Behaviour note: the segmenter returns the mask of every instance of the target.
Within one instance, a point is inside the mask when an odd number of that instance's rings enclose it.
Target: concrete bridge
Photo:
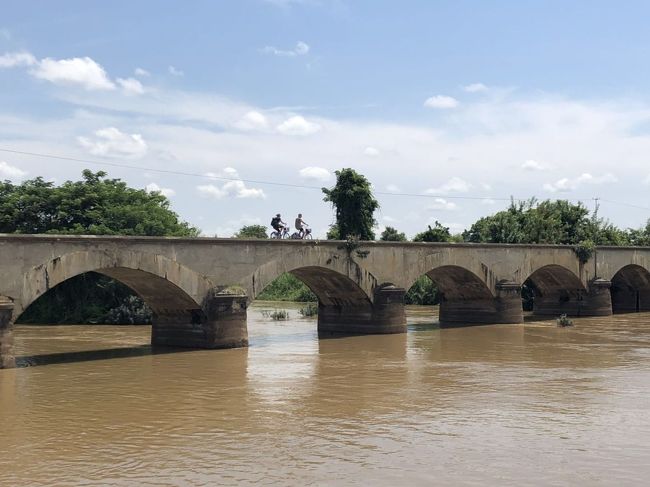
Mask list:
[[[441,291],[440,321],[460,324],[523,323],[521,288],[525,281],[535,290],[534,313],[541,315],[605,316],[617,312],[650,311],[650,248],[599,247],[588,262],[581,263],[571,246],[531,245],[404,243],[394,242],[362,242],[359,247],[336,241],[252,240],[184,238],[21,235],[0,235],[0,368],[14,366],[12,328],[15,321],[27,307],[51,288],[74,276],[93,270],[121,281],[142,297],[153,310],[152,345],[205,348],[247,347],[246,308],[272,280],[286,272],[297,276],[319,297],[318,327],[320,335],[345,334],[398,333],[406,331],[404,294],[421,275],[428,275]]]

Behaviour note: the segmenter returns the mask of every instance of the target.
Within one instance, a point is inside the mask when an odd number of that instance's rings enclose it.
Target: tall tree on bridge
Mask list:
[[[331,203],[335,210],[336,220],[336,226],[339,238],[346,238],[350,236],[356,236],[361,240],[375,240],[373,229],[375,224],[374,213],[379,207],[379,203],[373,196],[370,182],[362,175],[350,168],[344,168],[335,172],[337,181],[332,189],[322,188],[323,193],[325,194],[324,201]]]

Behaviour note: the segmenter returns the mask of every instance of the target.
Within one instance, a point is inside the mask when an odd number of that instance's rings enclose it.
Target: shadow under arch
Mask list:
[[[443,265],[430,270],[425,275],[434,283],[437,290],[440,307],[439,319],[442,326],[459,326],[471,324],[508,323],[517,323],[521,321],[521,315],[520,306],[512,306],[511,302],[506,303],[499,295],[495,295],[483,280],[473,272],[463,267],[455,265]]]
[[[633,312],[650,311],[650,272],[642,266],[634,264],[630,264],[618,270],[611,280],[611,294],[613,313],[626,313]]]
[[[200,309],[204,297],[213,286],[207,278],[175,261],[160,255],[125,251],[113,255],[98,251],[82,251],[61,255],[30,269],[23,278],[23,289],[20,299],[16,304],[15,315],[19,315],[32,303],[50,289],[71,278],[89,272],[96,272],[120,281],[145,300],[153,310],[178,309]]]
[[[374,284],[374,278],[357,266],[356,281],[349,276],[333,269],[319,265],[303,265],[284,271],[271,263],[257,270],[253,277],[253,286],[250,290],[252,300],[262,293],[264,289],[283,274],[292,275],[306,285],[318,300],[318,329],[320,337],[324,337],[344,335],[398,333],[406,332],[406,322],[403,304],[404,291],[388,284],[375,287],[371,298],[359,283]]]
[[[581,304],[588,292],[580,278],[572,271],[560,265],[551,264],[539,268],[532,272],[523,283],[525,289],[531,293],[533,315],[542,315],[557,316],[561,314],[580,315]]]

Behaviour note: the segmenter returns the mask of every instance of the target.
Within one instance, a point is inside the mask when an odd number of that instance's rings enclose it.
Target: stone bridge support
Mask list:
[[[375,292],[373,303],[368,301],[355,303],[329,304],[319,303],[318,328],[319,336],[323,337],[348,334],[393,334],[406,332],[406,319],[404,303],[405,290],[392,286],[379,287]]]
[[[509,324],[523,323],[523,314],[521,296],[521,285],[508,281],[503,281],[496,284],[497,297],[484,297],[460,299],[447,299],[444,294],[440,304],[439,321],[443,324],[494,324],[498,323]]]
[[[212,349],[246,347],[248,343],[246,303],[246,296],[239,296],[215,294],[206,298],[201,310],[158,310],[154,312],[151,341],[152,346],[180,347]]]
[[[13,322],[13,312],[14,306],[12,301],[8,298],[0,296],[0,369],[15,367],[15,361],[13,349],[13,336],[12,332]]]
[[[611,282],[603,279],[594,279],[590,284],[587,290],[579,289],[558,289],[535,296],[534,301],[533,314],[543,316],[558,316],[562,314],[579,317],[598,316],[607,316],[612,315],[612,302],[610,290]]]

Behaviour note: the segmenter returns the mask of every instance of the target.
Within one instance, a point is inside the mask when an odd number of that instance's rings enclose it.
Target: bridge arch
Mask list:
[[[527,298],[532,300],[532,309],[534,314],[555,316],[565,313],[571,315],[580,315],[581,304],[588,291],[583,282],[572,270],[557,264],[549,264],[537,268],[527,276],[523,283],[523,292],[528,294]]]
[[[612,308],[614,313],[620,313],[646,311],[650,311],[650,271],[643,267],[637,264],[629,264],[618,270],[611,279]]]
[[[87,272],[96,272],[118,280],[130,288],[146,302],[156,314],[171,310],[200,310],[204,298],[213,286],[207,278],[173,260],[160,255],[129,251],[112,253],[96,251],[81,251],[61,255],[32,268],[24,275],[21,295],[17,301],[14,316],[18,316],[37,299],[54,287],[71,278]]]
[[[333,255],[311,262],[302,255],[286,256],[285,258],[271,261],[257,268],[254,273],[245,280],[243,284],[249,301],[253,301],[268,285],[283,274],[288,273],[293,275],[303,282],[318,297],[320,305],[329,306],[353,306],[372,303],[375,289],[377,288],[377,281],[374,276],[350,259],[344,259],[334,253]]]

